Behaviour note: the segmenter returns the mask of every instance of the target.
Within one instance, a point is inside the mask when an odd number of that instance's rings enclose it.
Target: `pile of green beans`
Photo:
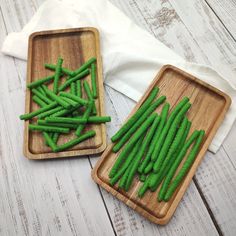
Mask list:
[[[191,167],[200,149],[205,133],[203,130],[196,130],[190,135],[191,122],[187,119],[187,114],[191,106],[189,98],[183,97],[178,104],[172,108],[170,113],[170,104],[164,101],[167,99],[163,95],[158,98],[157,97],[160,88],[154,87],[147,98],[136,112],[127,121],[111,139],[114,144],[112,151],[119,154],[109,173],[110,183],[113,187],[117,182],[117,187],[127,191],[131,188],[137,174],[139,177],[139,181],[143,182],[137,193],[141,199],[148,190],[156,191],[161,184],[157,199],[159,201],[169,201],[172,197]],[[162,105],[161,113],[159,116],[155,110]],[[179,165],[183,165],[181,169],[177,172]]]
[[[33,93],[32,100],[39,108],[29,113],[20,116],[20,120],[30,120],[29,127],[28,125],[30,131],[34,131],[41,132],[47,146],[49,146],[53,152],[58,152],[69,149],[82,142],[96,135],[96,132],[92,130],[84,132],[85,128],[91,124],[97,124],[97,125],[111,121],[111,117],[107,116],[99,116],[99,112],[97,109],[95,100],[99,97],[99,92],[97,86],[97,74],[96,57],[91,58],[75,70],[71,70],[63,66],[63,59],[59,56],[56,64],[44,64],[45,68],[54,71],[54,74],[39,79],[27,84],[27,88]],[[62,134],[68,135],[68,134],[73,132],[77,137],[65,143],[58,145],[58,140]],[[90,83],[86,80],[90,76]],[[66,75],[65,83],[63,79]]]

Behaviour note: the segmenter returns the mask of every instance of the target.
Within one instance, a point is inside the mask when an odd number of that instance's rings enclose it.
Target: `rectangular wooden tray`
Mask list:
[[[159,96],[165,95],[172,108],[174,106],[185,96],[189,97],[192,104],[192,106],[187,115],[192,124],[190,132],[191,133],[196,129],[204,129],[206,132],[206,136],[201,148],[190,170],[169,202],[164,202],[158,203],[157,198],[158,188],[156,192],[147,191],[143,198],[141,200],[137,195],[137,191],[142,184],[136,176],[131,188],[128,192],[118,189],[117,184],[113,187],[109,185],[109,179],[108,174],[111,168],[118,157],[119,153],[113,153],[112,150],[113,144],[109,145],[96,165],[92,172],[92,177],[94,181],[120,200],[154,223],[164,225],[169,221],[177,207],[196,171],[207,150],[230,105],[231,101],[230,97],[217,89],[187,73],[171,65],[167,65],[163,67],[139,102],[137,104],[129,116],[129,117],[133,115],[145,100],[154,86],[158,86],[160,89]],[[157,113],[160,113],[162,106],[157,109]]]
[[[79,68],[82,64],[92,57],[97,57],[97,75],[98,97],[96,100],[96,106],[98,115],[104,115],[104,94],[102,68],[102,64],[100,50],[99,34],[96,28],[77,28],[75,29],[68,29],[45,31],[33,33],[29,38],[27,74],[27,84],[37,79],[53,74],[53,72],[44,68],[44,63],[51,63],[56,64],[58,56],[60,56],[64,59],[63,66],[72,70]],[[59,158],[63,157],[87,155],[99,153],[103,151],[106,147],[106,128],[104,124],[94,125],[89,125],[85,131],[92,129],[96,131],[96,136],[78,145],[67,151],[54,153],[44,144],[44,140],[41,133],[37,132],[29,132],[28,125],[30,121],[25,121],[24,140],[24,154],[28,159],[33,159]],[[32,100],[32,94],[27,88],[26,95],[25,113],[29,113],[39,108]],[[61,136],[57,142],[60,144],[71,139],[72,135]],[[85,78],[90,84],[90,75]],[[49,87],[53,85],[50,83]]]

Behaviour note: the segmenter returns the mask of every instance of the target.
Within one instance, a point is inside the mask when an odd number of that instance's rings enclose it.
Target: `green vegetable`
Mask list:
[[[76,83],[76,95],[81,98],[82,98],[82,87],[81,82],[82,84],[81,80],[77,80]]]
[[[56,102],[52,102],[52,103],[41,108],[37,110],[30,113],[24,114],[20,116],[20,119],[23,120],[28,120],[40,114],[49,110],[50,110],[56,106],[57,106],[57,103]]]
[[[78,74],[73,77],[69,78],[65,83],[60,86],[58,90],[60,91],[64,91],[69,85],[70,87],[70,84],[80,79],[81,79],[86,76],[90,73],[89,69],[87,69]]]
[[[27,83],[27,88],[31,89],[34,88],[38,87],[38,86],[43,84],[47,82],[49,82],[53,80],[55,75],[51,75],[44,78],[40,79],[39,79],[35,81],[28,84]]]
[[[78,105],[78,102],[76,102],[73,100],[67,97],[65,97],[61,96],[62,99],[72,106],[75,107]]]
[[[80,73],[88,68],[89,68],[92,63],[96,62],[96,58],[94,57],[91,58],[86,62],[79,68],[73,72],[73,75],[76,75]]]
[[[139,176],[139,180],[142,182],[144,182],[146,179],[146,175],[144,174],[140,174]]]
[[[31,90],[33,94],[37,96],[46,103],[49,104],[53,101],[52,100],[48,98],[48,97],[44,95],[40,92],[39,93],[38,89],[35,89],[35,88]]]
[[[51,148],[54,153],[57,147],[55,143],[53,141],[49,134],[45,132],[43,132],[43,136],[46,142]]]
[[[54,123],[58,123],[73,124],[86,124],[87,120],[88,119],[82,118],[78,118],[62,117],[47,117],[45,118],[46,122],[51,123],[51,122]]]
[[[143,123],[137,131],[125,146],[124,148],[121,152],[118,158],[112,168],[109,174],[109,177],[112,178],[114,177],[117,171],[120,167],[120,166],[124,161],[126,157],[130,152],[137,141],[146,131],[152,123],[157,115],[158,114],[154,113],[152,115],[148,117],[146,121],[144,122]]]
[[[62,67],[61,69],[62,73],[67,74],[65,75],[73,76],[74,75],[73,71],[69,70],[70,69],[64,68]],[[46,63],[45,65],[44,63],[45,68],[52,70],[56,70],[56,65]]]
[[[46,120],[42,120],[40,118],[37,122],[38,125],[50,126],[54,126],[59,127],[57,126],[61,127],[73,129],[76,129],[78,125],[74,124],[61,123],[57,123],[47,122]]]
[[[113,141],[111,142],[115,142],[121,138],[135,123],[147,109],[153,101],[157,95],[159,90],[157,87],[154,87],[150,93],[150,94],[146,100],[142,105],[136,112],[133,116],[130,117],[127,121],[119,130],[116,134],[112,136],[111,140]]]
[[[93,101],[95,100],[93,99],[92,92],[89,85],[87,81],[84,81],[83,86],[84,84],[84,89],[88,98],[88,100]],[[95,102],[94,102],[93,111],[93,115],[96,115],[97,113],[96,109]]]
[[[79,105],[80,106],[79,103],[77,107],[71,107],[73,108],[66,110],[68,109],[62,109],[62,110],[55,113],[50,116],[53,117],[59,117],[64,116],[70,114],[77,109],[78,109]]]
[[[46,93],[45,93],[43,88],[41,87],[43,86],[38,86],[37,89],[42,95],[46,96]]]
[[[96,75],[96,64],[94,63],[92,64],[91,65],[91,76],[92,92],[93,97],[95,100],[98,96],[97,95],[97,90]]]
[[[48,105],[46,104],[48,103],[46,103],[42,100],[36,95],[35,94],[32,98],[33,101],[41,107]]]
[[[114,152],[118,152],[121,148],[127,141],[132,135],[140,126],[154,110],[156,110],[157,107],[164,102],[166,98],[165,96],[162,96],[159,98],[150,105],[147,109],[136,122],[132,127],[131,126],[128,132],[119,140],[113,148],[112,151]]]
[[[118,188],[125,189],[125,185],[130,171],[132,167],[132,162],[126,170],[124,174],[120,180],[118,186],[120,187]],[[133,149],[131,153],[135,150]],[[129,155],[131,155],[130,153]]]
[[[61,66],[62,68],[63,59],[59,57],[57,61],[57,63],[55,71],[55,76],[53,86],[53,91],[56,95],[58,92],[58,85],[60,77],[60,75],[62,70]]]
[[[37,116],[39,118],[37,119],[42,119],[55,113],[62,110],[64,108],[62,107],[56,107],[52,109],[42,113]]]
[[[64,92],[60,92],[59,95],[65,97],[69,98],[81,104],[82,105],[86,105],[84,106],[88,105],[88,101],[72,94]]]
[[[89,131],[79,137],[72,140],[68,142],[57,147],[55,151],[57,152],[65,150],[74,146],[90,138],[95,136],[96,132],[92,130],[90,131]]]
[[[187,158],[182,167],[175,178],[171,183],[171,184],[166,193],[164,199],[164,201],[169,201],[175,191],[185,176],[188,172],[198,153],[202,142],[205,134],[205,131],[201,130],[195,144],[194,145]]]
[[[60,134],[60,133],[57,132],[53,134],[52,138],[54,143],[57,144]],[[55,151],[56,151],[56,150],[55,149]]]
[[[77,95],[76,86],[76,82],[72,82],[70,86],[70,93],[74,95]]]
[[[147,166],[146,166],[144,170],[144,174],[147,174],[152,170],[154,163],[153,161],[150,161]]]
[[[52,126],[45,126],[39,125],[29,124],[29,128],[30,130],[39,131],[54,132],[65,133],[69,133],[70,129],[69,131],[69,128],[64,128]]]
[[[156,144],[160,136],[162,130],[164,126],[168,115],[169,107],[170,107],[169,103],[167,103],[163,106],[162,110],[161,115],[160,114],[161,119],[160,123],[157,128],[157,130],[155,134],[152,139],[150,146],[147,152],[146,156],[139,167],[138,170],[139,173],[148,173],[152,169],[153,165],[149,165],[151,158],[153,152]],[[144,172],[145,168],[147,168],[148,169]],[[149,166],[151,167],[146,167]]]
[[[141,187],[141,189],[140,187],[138,191],[138,195],[141,199],[142,198],[147,190],[148,190],[149,186],[149,182],[152,177],[153,174],[150,174],[146,179]]]

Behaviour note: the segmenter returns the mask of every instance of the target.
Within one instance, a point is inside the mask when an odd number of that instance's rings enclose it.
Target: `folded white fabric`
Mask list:
[[[136,25],[118,9],[106,0],[49,0],[44,2],[28,24],[18,33],[10,33],[7,37],[2,48],[3,53],[25,60],[27,59],[28,37],[33,32],[43,30],[89,26],[96,27],[100,31],[105,83],[136,101],[141,97],[161,67],[165,64],[172,64],[190,73],[216,87],[230,95],[232,100],[232,104],[223,123],[217,133],[209,149],[211,152],[216,152],[222,143],[231,128],[236,117],[236,92],[232,80],[224,78],[214,70],[207,66],[191,63],[185,61],[147,32],[143,30]]]

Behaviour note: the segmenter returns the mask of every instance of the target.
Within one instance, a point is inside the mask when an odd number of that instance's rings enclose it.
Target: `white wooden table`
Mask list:
[[[18,117],[24,110],[24,96],[26,72],[26,63],[16,59],[0,54],[0,75],[1,79],[0,88],[0,235],[103,235],[147,235],[236,235],[236,123],[217,155],[207,153],[192,183],[169,224],[164,227],[152,224],[140,216],[93,183],[90,176],[90,172],[99,157],[71,158],[67,160],[31,161],[24,158],[22,152],[23,123]],[[221,72],[229,76],[234,76],[236,65],[236,0],[194,0],[190,1],[168,0],[110,0],[139,25],[189,61],[212,65],[221,68]],[[8,32],[19,31],[35,12],[43,0],[0,0],[0,46]],[[105,99],[107,114],[112,115],[112,123],[107,125],[109,137],[117,130],[134,105],[134,102],[109,87],[105,87],[106,93]]]

